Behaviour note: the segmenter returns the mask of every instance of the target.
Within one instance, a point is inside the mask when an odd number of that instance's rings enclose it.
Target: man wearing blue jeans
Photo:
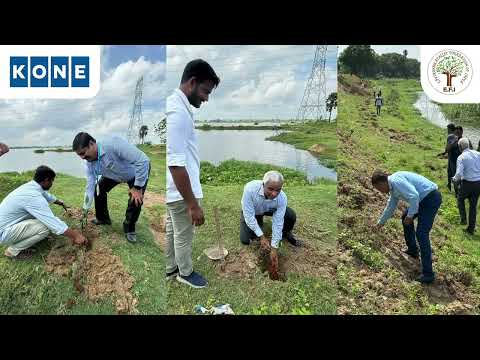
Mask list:
[[[388,219],[392,217],[400,199],[406,202],[410,205],[404,212],[402,218],[405,239],[408,249],[404,252],[408,255],[416,259],[418,258],[418,250],[416,240],[417,238],[419,244],[422,264],[422,275],[416,280],[422,283],[431,283],[434,279],[434,273],[432,267],[432,254],[429,236],[435,217],[442,202],[442,198],[437,185],[421,175],[412,172],[402,171],[389,175],[382,171],[376,170],[372,176],[372,185],[379,191],[386,194],[390,194],[390,198],[381,218],[376,225],[376,229],[382,227]],[[416,231],[413,221],[416,217],[418,219]]]

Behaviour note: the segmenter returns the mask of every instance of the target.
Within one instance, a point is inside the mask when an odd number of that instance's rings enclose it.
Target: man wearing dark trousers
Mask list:
[[[244,245],[249,245],[252,239],[259,238],[261,247],[265,250],[269,250],[272,266],[278,271],[278,256],[277,251],[282,237],[295,246],[301,246],[300,242],[292,233],[296,220],[296,214],[291,208],[287,207],[287,195],[282,191],[283,181],[283,177],[278,171],[269,171],[264,176],[263,181],[259,180],[252,181],[245,185],[241,202],[242,208],[240,223],[240,240]],[[272,216],[272,237],[270,245],[264,234],[262,229],[263,223],[263,216]]]
[[[466,218],[465,199],[469,199],[469,208],[468,227],[464,231],[473,235],[475,230],[476,222],[476,211],[479,195],[480,197],[480,153],[469,148],[470,142],[466,137],[459,140],[458,144],[461,154],[457,160],[456,172],[454,177],[451,179],[456,183],[461,182],[460,190],[457,199],[457,203],[462,225],[467,224]]]
[[[95,200],[96,219],[92,221],[95,225],[111,225],[111,219],[108,211],[107,198],[108,192],[120,183],[127,183],[129,188],[129,198],[124,220],[123,227],[126,239],[132,243],[136,243],[135,225],[140,215],[143,198],[147,185],[150,171],[150,160],[140,149],[119,137],[107,138],[97,143],[95,139],[87,133],[81,132],[75,137],[72,147],[79,157],[87,161],[87,183],[83,208],[86,212]]]
[[[438,156],[443,157],[446,153],[448,156],[447,179],[447,186],[449,190],[450,192],[451,190],[451,180],[452,178],[455,174],[454,168],[455,164],[454,163],[452,167],[452,162],[450,158],[450,156],[453,143],[454,144],[458,141],[457,137],[455,133],[456,126],[452,123],[451,123],[447,125],[447,135],[446,144],[444,152],[441,153],[436,156]]]
[[[404,171],[399,171],[390,175],[377,169],[372,176],[372,185],[379,191],[385,194],[390,194],[389,200],[382,216],[374,228],[376,230],[381,228],[394,213],[400,200],[407,202],[410,206],[403,212],[402,221],[407,249],[405,253],[415,259],[418,259],[418,252],[417,239],[419,243],[422,266],[422,275],[416,280],[422,283],[430,283],[434,281],[434,273],[432,267],[432,254],[429,234],[433,226],[434,220],[442,202],[442,198],[437,185],[428,179],[416,173]],[[414,219],[418,219],[416,230],[414,224]]]

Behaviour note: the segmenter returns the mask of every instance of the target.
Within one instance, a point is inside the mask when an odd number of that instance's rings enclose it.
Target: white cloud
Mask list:
[[[110,58],[109,46],[102,46],[102,75],[101,90],[94,99],[78,100],[10,100],[0,101],[0,127],[2,133],[0,141],[13,146],[62,145],[70,145],[76,133],[83,131],[90,132],[95,138],[114,133],[125,135],[128,128],[130,115],[133,103],[136,83],[140,76],[144,75],[143,102],[144,123],[152,130],[146,140],[149,141],[153,135],[153,125],[163,116],[165,104],[166,91],[165,84],[166,74],[165,61],[154,61],[146,60],[143,56],[129,60],[111,69],[106,67]]]
[[[194,46],[188,46],[168,45],[167,50],[167,89],[168,93],[178,86],[185,66],[190,60],[201,58],[209,62],[221,80],[219,87],[211,95],[209,103],[204,103],[200,109],[195,111],[197,119],[271,119],[275,118],[290,119],[295,117],[305,89],[306,82],[311,72],[312,64],[316,46],[283,45],[265,46],[220,46],[216,45]],[[336,46],[331,46],[328,51],[327,68],[327,94],[336,90]]]

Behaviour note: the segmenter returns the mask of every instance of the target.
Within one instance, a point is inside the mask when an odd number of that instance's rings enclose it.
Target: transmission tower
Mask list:
[[[128,142],[133,144],[137,144],[140,142],[140,138],[139,133],[140,129],[143,125],[142,108],[143,81],[143,75],[138,80],[136,84],[135,94],[133,106],[130,118],[130,121],[127,136]]]
[[[297,120],[302,121],[313,119],[314,120],[321,120],[322,118],[326,118],[326,107],[325,102],[327,97],[326,90],[326,56],[328,45],[318,45],[317,44],[311,73],[307,82],[303,97],[297,115]]]

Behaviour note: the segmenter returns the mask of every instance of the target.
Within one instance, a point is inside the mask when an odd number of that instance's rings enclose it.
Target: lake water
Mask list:
[[[248,161],[252,161],[285,167],[301,171],[306,174],[308,179],[312,180],[316,178],[325,178],[336,181],[337,176],[335,171],[320,164],[317,158],[316,158],[307,151],[299,150],[290,145],[274,141],[266,141],[265,139],[275,134],[275,131],[267,130],[215,130],[207,131],[197,130],[198,137],[200,157],[203,161],[208,161],[216,165],[223,161],[230,159],[234,159]]]
[[[305,173],[310,181],[317,178],[325,178],[336,181],[336,172],[320,164],[317,158],[306,151],[296,149],[290,145],[278,142],[268,141],[264,139],[277,133],[271,130],[222,130],[202,131],[198,130],[199,151],[201,159],[217,165],[221,162],[233,158],[238,160],[253,161],[295,169]],[[74,152],[54,152],[34,153],[34,149],[11,149],[10,152],[0,157],[0,172],[19,172],[32,170],[41,165],[47,165],[57,172],[84,178],[84,162]]]
[[[446,128],[450,121],[445,116],[438,105],[431,101],[425,93],[421,92],[420,91],[418,99],[414,105],[428,121],[444,129],[446,134]],[[475,149],[477,149],[477,146],[480,139],[480,129],[467,126],[463,126],[463,124],[459,123],[457,124],[462,126],[464,130],[464,136],[470,139]]]
[[[55,152],[47,151],[43,153],[34,153],[34,149],[12,149],[7,153],[0,157],[0,172],[21,172],[35,169],[42,164],[51,167],[56,173],[62,173],[78,177],[85,177],[85,162],[78,157],[75,152]]]

